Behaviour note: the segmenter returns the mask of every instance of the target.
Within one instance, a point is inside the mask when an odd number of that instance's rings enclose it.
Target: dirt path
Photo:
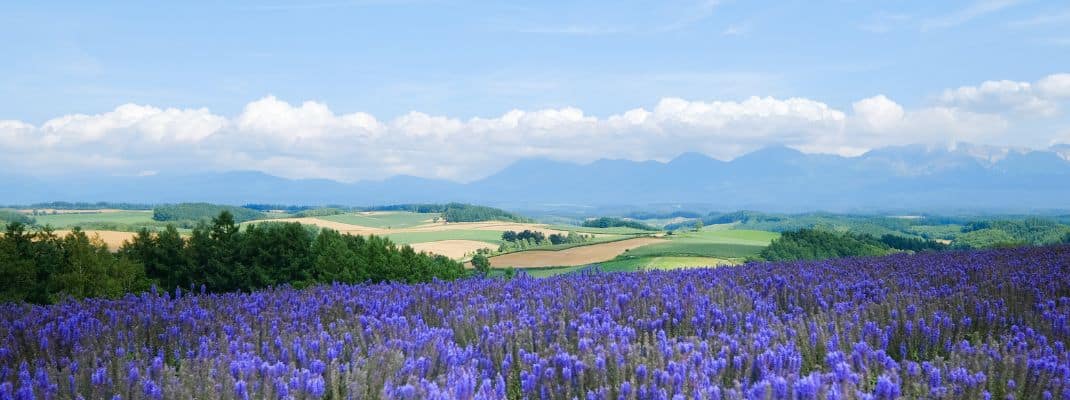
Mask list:
[[[609,260],[629,250],[650,244],[664,242],[665,239],[643,237],[606,243],[575,247],[559,251],[533,250],[507,254],[490,258],[492,267],[511,267],[522,268],[556,266],[579,266]]]

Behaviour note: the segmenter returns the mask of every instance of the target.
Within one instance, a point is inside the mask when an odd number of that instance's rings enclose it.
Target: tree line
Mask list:
[[[361,209],[365,211],[405,211],[419,213],[439,213],[448,222],[476,222],[497,220],[519,222],[533,222],[529,219],[497,208],[460,203],[448,203],[444,204],[403,204],[369,207]]]
[[[657,231],[657,228],[647,225],[637,221],[628,220],[610,217],[602,217],[585,220],[581,225],[584,227],[602,228],[621,227],[650,231]]]
[[[524,230],[522,231],[504,231],[501,236],[503,243],[499,247],[499,252],[504,252],[514,250],[519,250],[548,245],[557,245],[579,243],[587,242],[593,236],[568,232],[567,234],[559,233],[554,233],[546,236],[542,231]]]
[[[264,213],[248,208],[224,205],[220,205],[205,203],[182,203],[178,204],[161,205],[153,208],[153,219],[157,221],[197,221],[206,220],[217,216],[223,212],[228,212],[237,223],[260,219],[264,218]]]
[[[327,229],[319,230],[296,223],[267,222],[239,228],[233,216],[225,210],[209,222],[200,222],[188,237],[183,237],[173,225],[157,233],[143,230],[113,254],[104,243],[92,240],[77,228],[62,238],[47,229],[29,233],[20,223],[8,224],[6,232],[0,240],[0,300],[52,303],[67,297],[117,297],[127,293],[142,291],[153,285],[169,291],[178,288],[216,292],[247,291],[279,285],[306,286],[332,282],[351,283],[394,281],[411,283],[462,278],[467,274],[462,264],[443,256],[418,253],[409,246],[398,246],[383,236],[354,236]]]
[[[816,229],[801,229],[796,231],[785,232],[759,253],[760,258],[770,261],[790,260],[814,260],[845,257],[870,256],[886,255],[898,251],[920,252],[946,250],[949,246],[936,241],[887,234],[878,238],[871,235],[846,232],[835,232]]]

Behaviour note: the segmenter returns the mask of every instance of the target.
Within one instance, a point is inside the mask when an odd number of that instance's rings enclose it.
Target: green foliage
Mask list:
[[[540,249],[561,249],[578,246],[589,242],[596,239],[593,235],[580,234],[571,231],[566,234],[558,233],[547,235],[539,231],[525,230],[520,232],[514,231],[503,231],[501,235],[502,242],[498,249],[499,252],[507,252],[539,248]],[[610,241],[618,238],[602,236],[600,241]]]
[[[456,203],[449,203],[441,213],[443,218],[448,222],[462,222],[499,221],[532,222],[528,219],[496,208]]]
[[[512,231],[506,231],[501,234],[501,239],[507,242],[528,241],[532,241],[537,245],[541,244],[546,238],[543,232],[539,231],[525,230],[520,232]]]
[[[52,303],[68,297],[80,298],[91,297],[118,297],[126,293],[142,291],[148,288],[150,284],[141,265],[128,257],[111,253],[105,244],[93,241],[77,228],[65,236],[59,237],[50,230],[30,232],[21,223],[10,223],[0,241],[0,301],[26,301],[36,303]]]
[[[770,261],[785,260],[812,260],[844,257],[885,255],[894,251],[891,247],[871,236],[862,234],[842,233],[811,229],[802,229],[794,232],[785,232],[758,255],[762,258]]]
[[[952,243],[952,247],[963,249],[970,249],[991,248],[1017,246],[1025,244],[1025,242],[1019,240],[1010,234],[1002,230],[993,228],[984,228],[970,231],[958,236]]]
[[[881,236],[880,241],[891,248],[899,250],[915,252],[932,251],[939,251],[949,249],[948,245],[934,240],[908,237],[891,234],[886,234]]]
[[[237,223],[254,220],[262,219],[266,216],[258,211],[246,208],[222,205],[217,205],[205,203],[181,203],[179,204],[158,206],[153,209],[153,219],[157,221],[180,221],[184,220],[193,221],[203,221],[214,217],[225,211],[229,213]]]
[[[497,208],[459,203],[449,203],[447,204],[402,204],[367,208],[368,211],[407,211],[417,213],[439,213],[448,222],[474,222],[498,220],[502,221],[525,222],[534,222],[529,219]]]
[[[455,279],[464,276],[463,265],[444,257],[415,252],[410,246],[398,246],[385,237],[344,235],[329,229],[317,230],[295,223],[270,222],[247,225],[243,232],[227,212],[223,212],[210,223],[200,223],[187,241],[174,240],[170,230],[154,236],[146,232],[141,233],[121,251],[144,263],[149,276],[158,280],[165,289],[203,285],[210,291],[244,291],[285,284],[299,286],[335,282],[350,283],[391,281],[424,282],[433,279]]]
[[[347,211],[339,208],[316,208],[314,209],[305,210],[294,213],[294,217],[317,217],[337,215],[346,213]]]
[[[36,222],[34,218],[27,215],[14,210],[0,209],[0,222],[7,223],[11,223],[15,222],[26,225],[32,225]]]
[[[622,227],[636,229],[646,231],[657,231],[658,229],[637,221],[627,220],[618,218],[606,217],[602,217],[598,218],[585,220],[582,224],[583,227],[600,228]]]
[[[296,223],[271,222],[247,225],[242,230],[229,212],[224,211],[209,222],[202,221],[193,229],[189,238],[184,238],[173,225],[158,232],[143,229],[115,253],[110,252],[105,244],[91,240],[78,227],[65,237],[58,237],[48,228],[31,233],[21,223],[10,223],[0,240],[0,301],[24,301],[43,304],[56,302],[66,297],[114,297],[145,290],[153,283],[165,289],[200,287],[213,292],[246,291],[286,284],[297,286],[336,282],[351,283],[388,281],[425,282],[434,279],[450,280],[466,276],[463,265],[446,257],[415,252],[409,245],[399,247],[386,237],[344,235],[332,230],[319,230]]]
[[[1065,235],[1070,234],[1070,228],[1053,220],[1034,218],[1028,218],[1020,220],[1002,220],[978,221],[967,224],[961,229],[967,235],[973,232],[990,229],[1001,231],[1005,233],[1012,239],[1008,242],[1017,242],[1035,245],[1043,245],[1059,243]]]
[[[489,274],[491,265],[489,259],[485,255],[477,253],[477,254],[473,256],[471,260],[473,267],[480,275],[485,277]]]

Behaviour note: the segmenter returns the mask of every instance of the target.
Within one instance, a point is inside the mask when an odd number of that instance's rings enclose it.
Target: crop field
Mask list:
[[[777,233],[761,231],[745,230],[713,229],[696,232],[678,232],[671,236],[666,236],[668,240],[664,242],[629,250],[627,254],[634,257],[663,256],[684,256],[709,257],[727,259],[738,259],[755,256],[768,245],[771,240],[778,237]]]
[[[152,217],[153,215],[152,211],[134,211],[117,210],[106,212],[80,212],[76,213],[72,212],[34,216],[38,225],[49,225],[57,229],[74,227],[89,223],[108,223],[127,224],[131,225],[153,223]]]
[[[612,227],[604,228],[588,227],[569,225],[551,225],[550,228],[559,230],[572,231],[579,233],[599,234],[622,235],[635,235],[652,234],[657,231],[651,231],[625,227]]]
[[[384,235],[396,243],[401,244],[408,244],[448,240],[458,240],[479,241],[495,248],[501,243],[501,231],[470,229],[457,229],[455,230],[413,231],[393,233],[388,233]]]
[[[523,268],[555,266],[580,266],[611,259],[629,250],[664,241],[664,239],[649,237],[636,238],[574,247],[563,250],[529,250],[520,252],[504,254],[490,258],[491,266],[496,268],[511,267]]]
[[[468,240],[442,240],[437,241],[414,243],[410,245],[418,252],[422,251],[445,256],[454,259],[460,259],[468,256],[478,250],[488,248],[493,250],[497,245],[485,242]]]
[[[332,398],[585,398],[628,399],[683,398],[771,399],[876,398],[1065,399],[1070,393],[1070,320],[1070,246],[907,255],[630,273],[583,273],[540,279],[473,279],[422,284],[330,285],[301,290],[284,288],[241,294],[148,293],[115,300],[70,301],[51,306],[0,305],[0,371],[0,398]]]
[[[360,213],[351,213],[327,216],[320,216],[315,218],[347,224],[377,228],[405,228],[412,227],[432,222],[433,218],[439,214],[432,214],[405,212],[362,212]]]
[[[132,232],[106,231],[104,230],[82,230],[91,239],[98,239],[105,243],[111,251],[116,251],[121,247],[124,241],[131,241],[136,234]],[[71,230],[56,230],[54,233],[58,236],[66,236]]]

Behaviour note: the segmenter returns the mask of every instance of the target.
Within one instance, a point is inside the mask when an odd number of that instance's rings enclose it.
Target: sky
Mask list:
[[[1070,2],[1027,0],[905,1],[694,1],[516,2],[311,0],[251,2],[20,2],[5,4],[0,21],[0,149],[0,162],[25,175],[103,174],[120,176],[251,169],[289,178],[321,178],[352,181],[407,175],[465,181],[482,178],[520,159],[536,157],[579,162],[608,158],[664,161],[689,151],[727,160],[765,146],[781,144],[809,152],[854,156],[873,148],[918,143],[940,146],[963,142],[1039,149],[1070,142]]]

